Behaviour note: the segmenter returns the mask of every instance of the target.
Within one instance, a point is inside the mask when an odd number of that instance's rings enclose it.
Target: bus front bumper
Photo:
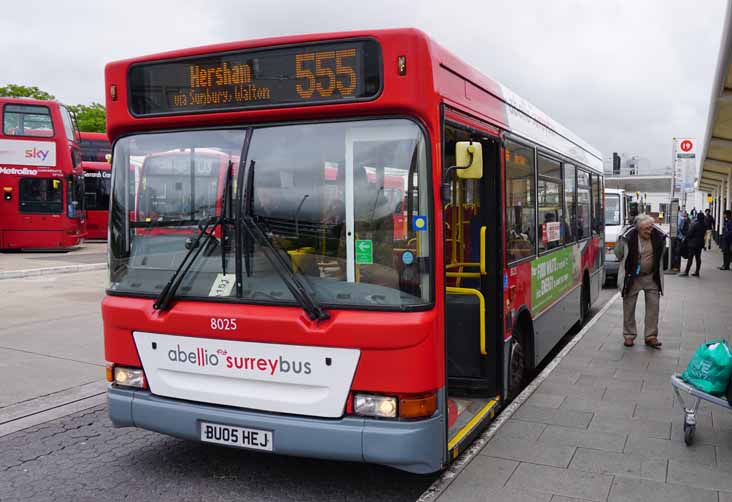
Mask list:
[[[107,392],[109,417],[116,427],[137,427],[200,442],[200,425],[201,421],[273,431],[274,453],[287,455],[380,464],[419,474],[430,473],[442,469],[445,459],[445,424],[443,416],[439,414],[425,420],[401,422],[354,417],[331,419],[276,414],[244,410],[222,406],[191,402],[156,396],[147,391],[120,388],[110,385]]]

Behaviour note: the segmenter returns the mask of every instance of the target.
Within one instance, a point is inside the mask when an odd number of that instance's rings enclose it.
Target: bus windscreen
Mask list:
[[[300,45],[272,49],[248,50],[152,63],[143,63],[132,66],[128,75],[130,112],[136,116],[183,114],[193,112],[237,110],[253,108],[360,101],[375,98],[381,90],[381,55],[378,43],[372,40],[356,40],[333,43]]]

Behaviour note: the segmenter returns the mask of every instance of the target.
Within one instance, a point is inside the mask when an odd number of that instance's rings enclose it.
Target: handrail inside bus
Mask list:
[[[485,330],[485,299],[483,295],[479,290],[471,288],[446,287],[446,291],[448,294],[469,295],[476,296],[479,301],[479,311],[480,351],[481,355],[487,356]]]
[[[481,226],[480,231],[480,272],[482,275],[486,275],[486,262],[485,253],[486,249],[485,238],[487,227],[485,226]]]

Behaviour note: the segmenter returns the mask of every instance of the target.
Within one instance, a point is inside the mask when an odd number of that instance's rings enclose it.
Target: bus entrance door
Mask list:
[[[496,187],[498,180],[498,142],[488,138],[461,141],[461,136],[467,133],[459,129],[446,128],[446,147],[455,152],[454,165],[462,167],[477,159],[481,164],[481,170],[455,169],[456,175],[450,177],[450,199],[443,202],[446,258],[445,324],[447,385],[448,449],[449,458],[456,459],[462,445],[469,444],[497,412],[500,392],[496,336],[495,297],[499,256],[496,246],[489,246],[489,242],[500,242],[494,239],[500,224],[498,212],[487,209],[500,207],[496,199],[501,192]],[[466,146],[470,149],[467,158],[460,153]],[[482,169],[483,158],[487,168]],[[480,147],[476,153],[475,144]],[[447,162],[454,160],[448,156]]]

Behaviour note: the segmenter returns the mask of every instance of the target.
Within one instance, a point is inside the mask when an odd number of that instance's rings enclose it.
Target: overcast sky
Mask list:
[[[123,2],[41,1],[25,0],[4,5],[0,25],[1,86],[10,83],[37,85],[68,104],[103,102],[103,67],[107,61],[162,51],[212,43],[289,34],[407,26],[418,27],[484,73],[503,83],[607,154],[615,151],[647,157],[655,170],[670,164],[672,136],[703,137],[726,4],[725,0],[585,0],[397,1],[307,0],[186,1],[128,0]]]

